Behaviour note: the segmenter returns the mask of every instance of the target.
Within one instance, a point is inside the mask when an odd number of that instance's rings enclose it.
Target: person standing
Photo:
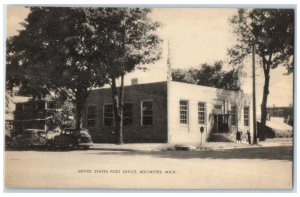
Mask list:
[[[247,139],[249,144],[251,144],[251,135],[248,129],[247,132]]]
[[[237,143],[241,143],[241,134],[238,130],[236,133],[236,141]]]

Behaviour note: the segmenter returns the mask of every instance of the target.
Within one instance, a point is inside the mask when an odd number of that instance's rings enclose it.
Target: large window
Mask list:
[[[244,109],[244,126],[249,126],[249,106],[245,106]]]
[[[188,122],[188,109],[189,109],[188,105],[188,101],[182,100],[180,100],[180,123],[183,124],[187,124]]]
[[[123,110],[123,124],[124,126],[131,125],[133,120],[133,111],[132,104],[130,103],[124,103]]]
[[[152,105],[152,101],[142,101],[142,125],[152,125],[153,121],[153,116]]]
[[[88,106],[87,109],[87,127],[94,127],[96,122],[96,107],[94,106]]]
[[[104,105],[104,126],[113,126],[113,105],[111,104],[108,104]]]
[[[205,123],[205,111],[206,111],[205,107],[205,103],[203,102],[198,102],[198,123],[204,125]]]
[[[237,117],[236,106],[231,106],[231,119],[230,117],[231,121],[231,125],[233,126],[236,126]]]

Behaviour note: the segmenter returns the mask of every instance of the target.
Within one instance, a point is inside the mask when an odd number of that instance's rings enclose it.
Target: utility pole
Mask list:
[[[253,79],[253,83],[252,87],[253,91],[253,128],[254,126],[253,131],[253,144],[257,144],[257,132],[256,115],[256,87],[255,83],[256,81],[255,77],[256,79],[255,68],[255,40],[253,40],[252,47],[252,68],[253,74],[252,72]]]
[[[250,31],[252,35],[251,34],[252,40],[252,70],[253,82],[252,86],[253,94],[253,144],[257,144],[257,132],[256,115],[256,88],[255,81],[256,83],[255,64],[255,42],[257,42],[258,41],[253,33],[253,31],[245,22],[244,24]]]

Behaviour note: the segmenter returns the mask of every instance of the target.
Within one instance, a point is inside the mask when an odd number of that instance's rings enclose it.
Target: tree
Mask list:
[[[238,44],[228,50],[228,52],[231,58],[231,64],[237,65],[243,67],[243,62],[247,55],[251,53],[251,48],[254,41],[254,43],[256,54],[260,59],[260,64],[262,65],[264,76],[263,96],[261,106],[261,122],[262,128],[258,134],[261,141],[265,140],[266,134],[266,129],[267,109],[266,109],[269,90],[269,85],[271,69],[277,68],[279,65],[287,67],[287,74],[292,73],[294,68],[294,10],[288,9],[253,9],[247,10],[243,9],[239,9],[237,14],[230,19],[234,29],[234,33],[238,36]]]
[[[53,131],[54,130],[58,128],[62,129],[65,128],[70,128],[75,125],[74,114],[74,106],[72,102],[63,94],[60,93],[62,92],[57,92],[56,91],[55,96],[48,96],[47,94],[46,98],[48,98],[48,101],[55,103],[55,108],[50,110],[46,110],[46,120],[45,124],[47,125],[47,130]]]
[[[223,62],[222,61],[218,61],[211,65],[207,64],[203,64],[198,68],[191,68],[187,70],[180,69],[176,69],[172,71],[172,79],[175,81],[190,83],[200,85],[218,88],[222,89],[231,90],[237,91],[240,90],[240,74],[241,74],[239,69],[233,69],[228,71],[224,71],[222,70],[223,66]]]
[[[91,8],[87,10],[90,17],[90,24],[94,27],[96,36],[95,40],[95,44],[102,48],[101,49],[96,56],[103,61],[103,67],[110,84],[112,92],[112,96],[114,117],[114,128],[116,143],[123,144],[123,106],[124,84],[124,77],[126,73],[132,72],[135,68],[146,69],[147,64],[154,62],[160,58],[161,52],[160,44],[161,40],[156,33],[159,23],[153,21],[150,17],[151,9],[129,8]],[[119,88],[117,88],[117,80],[120,79],[121,83]]]
[[[23,24],[24,29],[19,32],[19,35],[12,37],[7,40],[7,65],[6,88],[10,89],[15,86],[19,86],[21,92],[35,96],[40,97],[44,96],[52,90],[59,90],[67,96],[76,105],[76,129],[80,130],[81,120],[86,100],[92,88],[95,87],[103,86],[106,81],[105,75],[101,70],[101,63],[100,59],[94,57],[94,52],[98,50],[93,43],[95,35],[95,31],[89,24],[89,19],[85,8],[61,8],[39,7],[32,7],[28,16]]]

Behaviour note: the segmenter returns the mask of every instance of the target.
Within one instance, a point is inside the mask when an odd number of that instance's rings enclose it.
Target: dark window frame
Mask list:
[[[153,125],[153,101],[151,100],[142,100],[141,103],[141,126],[149,126]],[[151,103],[151,107],[150,111],[148,108],[148,110],[144,110],[144,103]]]
[[[249,126],[249,116],[250,118],[249,114],[250,110],[249,112],[249,106],[244,106],[244,126]]]
[[[127,102],[123,104],[123,126],[129,126],[133,124],[133,104],[129,102]],[[130,110],[127,110],[128,109]]]
[[[96,125],[96,117],[97,119],[96,110],[96,105],[89,105],[87,106],[86,121],[87,127],[95,127]],[[91,109],[93,110],[90,110]]]
[[[231,116],[230,120],[231,126],[237,126],[237,107],[238,106],[235,105],[231,106],[231,113],[230,111]]]
[[[105,104],[103,106],[103,126],[106,127],[113,127],[114,125],[114,117],[113,108],[113,104],[109,103]],[[111,107],[111,111],[106,111],[106,107]],[[111,116],[106,116],[109,115]],[[110,121],[107,121],[108,120]],[[110,124],[107,124],[108,123]]]

